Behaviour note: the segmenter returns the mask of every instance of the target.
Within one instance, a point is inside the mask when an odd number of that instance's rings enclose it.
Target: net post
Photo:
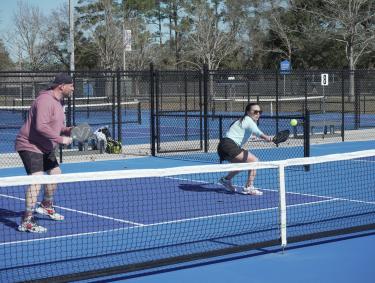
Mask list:
[[[281,246],[284,250],[287,244],[287,233],[286,228],[287,228],[286,207],[286,199],[285,178],[285,165],[281,164],[278,166],[279,174],[279,205],[280,235]]]
[[[304,157],[309,157],[310,155],[310,113],[308,108],[306,107],[305,106],[304,115],[304,128],[303,126],[304,132]],[[305,167],[304,165],[305,171],[309,171],[311,166],[307,165]]]

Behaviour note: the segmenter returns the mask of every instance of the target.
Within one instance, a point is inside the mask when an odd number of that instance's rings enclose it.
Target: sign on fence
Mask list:
[[[280,72],[282,75],[289,74],[291,70],[291,65],[289,61],[288,60],[284,60],[280,62]]]
[[[321,74],[321,85],[324,86],[328,86],[329,82],[329,76],[326,72],[325,74]]]

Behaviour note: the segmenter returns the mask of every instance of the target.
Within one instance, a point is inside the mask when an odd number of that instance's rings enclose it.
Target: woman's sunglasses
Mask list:
[[[260,114],[258,115],[260,115],[264,112],[261,110],[254,110],[252,112],[256,115]]]

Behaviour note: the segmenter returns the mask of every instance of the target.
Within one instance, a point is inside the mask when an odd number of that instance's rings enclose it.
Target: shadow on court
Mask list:
[[[221,187],[212,187],[212,184],[210,188],[206,185],[200,184],[179,184],[178,188],[184,191],[195,192],[208,192],[224,194],[235,194],[233,193],[228,191]]]
[[[4,224],[4,225],[14,229],[17,229],[18,225],[17,221],[19,220],[24,213],[24,211],[19,211],[17,212],[10,210],[0,208],[0,223]]]

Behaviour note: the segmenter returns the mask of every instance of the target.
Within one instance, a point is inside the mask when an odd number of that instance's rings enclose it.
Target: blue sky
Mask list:
[[[13,28],[14,16],[18,9],[18,2],[26,3],[32,7],[39,7],[41,11],[44,15],[48,15],[55,9],[57,9],[63,5],[69,3],[69,0],[9,0],[0,0],[0,38],[2,39],[9,54],[12,59],[15,60],[17,56],[17,51],[12,49],[12,47],[7,44],[7,39],[12,32]],[[78,0],[72,0],[73,5],[77,5],[76,4]]]
[[[0,0],[0,32],[1,34],[11,29],[13,20],[14,14],[17,10],[18,7],[17,3],[20,1],[16,0]],[[65,3],[69,3],[69,0],[22,0],[22,2],[25,2],[32,6],[38,6],[44,14],[48,14],[54,9],[59,7]],[[73,0],[73,5],[78,1]]]

